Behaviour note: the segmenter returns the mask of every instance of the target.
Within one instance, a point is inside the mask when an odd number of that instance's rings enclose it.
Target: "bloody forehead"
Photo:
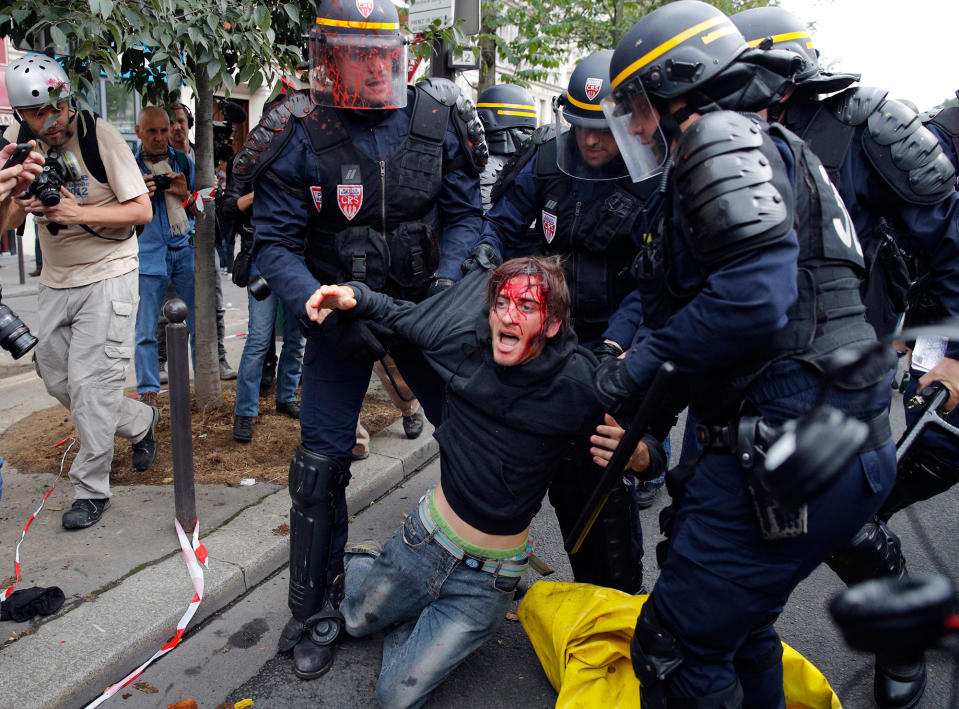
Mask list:
[[[542,308],[544,304],[544,296],[541,279],[536,276],[517,275],[509,279],[501,288],[499,295],[507,298],[512,301],[517,302],[521,300],[532,300],[538,304]]]

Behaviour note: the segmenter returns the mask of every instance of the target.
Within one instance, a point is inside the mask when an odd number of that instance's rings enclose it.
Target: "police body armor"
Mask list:
[[[888,92],[872,87],[853,87],[822,101],[801,135],[822,163],[834,184],[841,187],[840,170],[856,136],[861,134],[861,148],[878,175],[883,179],[896,195],[909,204],[932,205],[944,199],[955,187],[954,171],[933,134],[922,126],[922,122],[912,109],[898,101],[886,98]],[[867,311],[867,319],[881,335],[890,334],[896,326],[899,316],[907,307],[907,303],[935,300],[924,284],[910,286],[910,273],[896,241],[890,221],[876,218],[872,220],[868,229],[859,235],[864,249],[865,271],[861,292]]]
[[[250,180],[258,176],[309,203],[313,212],[305,232],[308,236],[304,259],[312,274],[323,284],[357,280],[397,298],[418,301],[425,297],[429,282],[439,264],[439,225],[438,203],[444,172],[444,143],[452,107],[418,86],[409,131],[397,151],[385,161],[375,161],[355,148],[337,109],[314,105],[306,94],[298,94],[276,109],[250,136],[233,167],[240,179]],[[270,162],[279,154],[292,134],[288,122],[299,121],[306,133],[324,182],[314,186],[289,185],[267,168]]]
[[[827,358],[841,348],[875,340],[874,330],[866,321],[858,287],[864,266],[862,251],[850,219],[824,168],[803,141],[782,126],[759,124],[742,115],[730,112],[707,113],[695,125],[700,127],[696,135],[684,135],[676,152],[683,157],[673,175],[675,198],[686,202],[686,239],[694,258],[708,270],[711,265],[785,237],[790,226],[797,229],[800,251],[798,261],[798,298],[787,312],[788,324],[771,337],[767,346],[729,368],[705,376],[691,386],[691,412],[706,422],[726,422],[735,417],[748,387],[771,362],[787,358],[803,361],[821,372]],[[758,204],[769,198],[768,205],[783,203],[777,192],[768,191],[785,176],[772,175],[765,185],[738,186],[708,172],[723,170],[723,153],[764,166],[764,154],[774,158],[778,150],[769,135],[775,135],[788,145],[795,159],[797,176],[792,187],[795,198],[793,213],[774,214],[769,222],[750,233]],[[875,358],[837,385],[847,389],[859,389],[880,382],[888,370],[883,358]],[[703,186],[714,181],[724,189],[728,192],[711,194]],[[664,262],[665,277],[671,281],[668,257]],[[742,221],[737,224],[737,204],[742,205]],[[652,313],[649,319],[661,322],[663,314]],[[768,227],[780,223],[786,232]],[[761,129],[744,126],[744,120]],[[677,297],[663,302],[682,302]],[[674,285],[671,290],[675,295],[680,289]],[[696,293],[687,293],[686,302]]]
[[[589,343],[601,337],[610,317],[634,285],[629,269],[636,251],[631,235],[638,220],[644,218],[644,203],[656,186],[649,182],[634,184],[627,178],[608,182],[608,188],[595,199],[588,201],[574,201],[571,197],[573,178],[558,169],[556,159],[557,143],[553,135],[540,142],[535,141],[532,150],[536,151],[535,178],[541,186],[535,230],[537,235],[537,253],[566,256],[564,266],[571,293],[571,309],[574,329],[581,342]]]

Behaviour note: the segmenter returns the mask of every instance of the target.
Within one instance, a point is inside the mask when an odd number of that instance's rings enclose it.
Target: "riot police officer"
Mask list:
[[[574,68],[566,91],[554,100],[554,122],[535,131],[531,145],[510,162],[494,190],[495,204],[487,214],[482,240],[498,249],[506,259],[521,255],[562,255],[571,295],[573,328],[583,346],[597,348],[597,354],[618,356],[629,343],[632,330],[623,323],[605,338],[611,316],[634,287],[629,269],[645,228],[644,202],[655,189],[655,181],[633,184],[599,103],[610,91],[609,65],[613,52],[608,50],[589,55]],[[642,585],[642,539],[638,514],[626,487],[615,490],[579,553],[569,556],[576,580],[636,593]],[[565,534],[572,528],[595,479],[589,449],[572,443],[550,488],[550,499]],[[659,441],[648,437],[654,467],[665,467],[665,454]],[[632,312],[618,316],[620,321],[640,319],[635,301]]]
[[[502,84],[489,87],[478,97],[476,106],[479,117],[483,124],[490,155],[480,179],[484,213],[492,207],[491,192],[509,158],[526,147],[536,127],[536,111],[533,97],[526,89],[514,84]]]
[[[907,324],[923,324],[959,315],[959,196],[955,192],[954,169],[932,133],[924,128],[913,109],[876,88],[851,86],[859,77],[853,74],[828,74],[820,70],[808,29],[802,21],[781,8],[767,7],[743,11],[732,18],[751,45],[793,52],[804,64],[794,78],[794,88],[784,100],[769,110],[786,126],[804,138],[823,163],[849,211],[864,250],[867,270],[862,289],[868,319],[880,334],[890,334],[908,304]],[[938,431],[930,431],[899,466],[896,485],[874,521],[867,524],[846,547],[831,557],[828,563],[847,584],[879,576],[905,576],[906,568],[898,537],[884,524],[894,512],[949,488],[959,479],[959,446]],[[900,709],[918,704],[925,684],[925,663],[903,663],[879,656],[875,665],[874,692],[879,707]],[[904,252],[919,263],[920,280],[911,286],[900,252]],[[945,368],[959,356],[959,343],[951,343],[938,354]],[[914,371],[903,400],[913,399],[921,372]],[[816,95],[845,89],[821,101]],[[919,340],[916,348],[927,348],[928,341]],[[907,421],[917,415],[907,406]],[[948,419],[955,425],[959,420],[959,412]]]
[[[384,351],[366,322],[348,323],[331,315],[320,327],[307,323],[305,303],[321,284],[357,280],[394,297],[417,301],[460,277],[460,266],[482,224],[479,176],[487,156],[482,127],[472,105],[449,80],[427,80],[412,87],[405,84],[406,50],[395,6],[387,0],[323,4],[310,38],[311,96],[296,94],[266,116],[251,134],[233,169],[239,180],[254,180],[254,257],[258,268],[287,309],[309,325],[302,372],[301,441],[290,467],[291,520],[290,607],[292,615],[280,638],[280,651],[293,650],[295,674],[307,680],[327,672],[333,660],[332,644],[341,626],[334,581],[341,570],[347,531],[345,497],[357,420],[375,359]],[[438,423],[440,389],[423,356],[410,346],[396,345],[390,352],[433,423]]]
[[[607,407],[641,397],[662,361],[673,361],[688,384],[691,413],[698,418],[705,449],[683,489],[676,480],[676,509],[659,579],[640,615],[631,644],[632,663],[641,682],[642,707],[784,707],[780,641],[772,626],[793,588],[878,508],[893,480],[894,454],[886,411],[890,395],[888,361],[872,359],[830,389],[821,408],[816,399],[832,354],[843,347],[875,344],[875,333],[865,321],[857,284],[864,262],[848,217],[811,151],[794,135],[751,114],[779,98],[796,62],[781,54],[753,50],[721,11],[698,0],[677,0],[646,15],[622,38],[611,61],[612,91],[603,107],[634,180],[661,168],[665,210],[657,281],[664,283],[662,298],[643,298],[644,317],[658,325],[623,358],[605,361],[593,381]],[[804,466],[810,452],[824,456],[824,466]],[[790,420],[793,437],[778,438],[783,424]],[[859,431],[851,446],[840,429]]]

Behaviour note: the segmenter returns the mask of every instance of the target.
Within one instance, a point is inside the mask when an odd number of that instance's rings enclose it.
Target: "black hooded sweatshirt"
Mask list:
[[[570,438],[591,434],[603,410],[590,384],[597,362],[593,354],[579,345],[574,333],[550,338],[539,356],[523,364],[507,367],[494,363],[486,297],[489,272],[475,271],[447,290],[418,304],[393,299],[354,281],[348,284],[356,294],[357,306],[349,313],[378,321],[421,348],[445,385],[443,422],[434,434],[441,450],[441,481],[446,498],[457,515],[473,527],[487,534],[510,535],[524,531],[539,509],[558,462]]]

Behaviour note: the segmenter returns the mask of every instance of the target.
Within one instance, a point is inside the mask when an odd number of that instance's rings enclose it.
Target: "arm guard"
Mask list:
[[[234,159],[232,178],[227,190],[226,199],[234,201],[250,190],[255,182],[283,150],[294,132],[294,119],[306,117],[315,107],[306,93],[297,93],[262,117],[258,125],[250,132],[245,143]]]
[[[768,153],[777,151],[759,125],[742,114],[724,111],[707,113],[684,132],[676,148],[676,167],[674,175],[678,203],[684,216],[684,235],[694,257],[705,266],[715,266],[735,256],[780,241],[788,235],[792,226],[792,205],[785,200],[776,180],[771,160],[776,159]]]
[[[909,204],[928,205],[939,203],[955,190],[955,172],[934,134],[923,126],[919,118],[913,110],[896,100],[887,99],[869,115],[866,121],[867,130],[863,133],[863,149],[877,172],[899,197]]]
[[[484,129],[473,104],[451,80],[438,78],[428,78],[417,85],[439,102],[454,109],[451,114],[456,132],[464,152],[469,159],[468,164],[475,174],[481,174],[489,156],[489,150],[486,142]]]

